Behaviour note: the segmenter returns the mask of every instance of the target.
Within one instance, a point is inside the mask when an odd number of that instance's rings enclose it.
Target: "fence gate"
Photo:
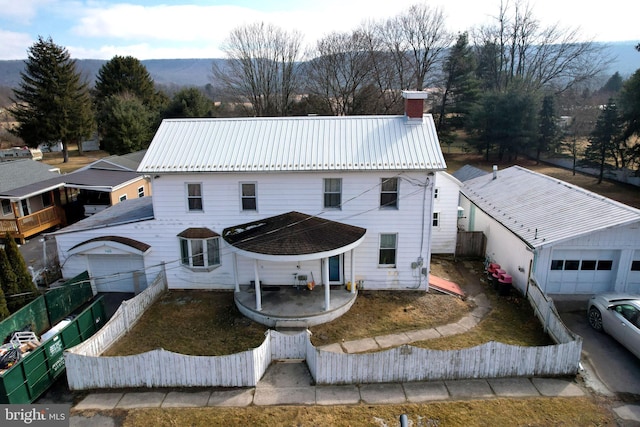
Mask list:
[[[486,248],[486,237],[482,231],[458,231],[457,234],[456,251],[455,255],[458,257],[484,257]]]

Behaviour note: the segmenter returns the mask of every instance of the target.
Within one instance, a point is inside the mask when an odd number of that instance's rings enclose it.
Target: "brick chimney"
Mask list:
[[[405,100],[405,116],[410,120],[417,120],[422,121],[424,109],[424,101],[428,96],[426,92],[420,91],[402,91],[402,95]]]

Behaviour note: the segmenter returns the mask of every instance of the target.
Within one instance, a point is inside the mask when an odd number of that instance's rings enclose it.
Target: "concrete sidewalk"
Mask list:
[[[253,405],[258,406],[297,405],[342,405],[422,403],[432,401],[478,399],[502,397],[516,398],[545,396],[574,397],[586,396],[585,391],[569,379],[544,378],[513,378],[418,382],[350,385],[313,385],[313,380],[304,362],[279,362],[271,365],[258,385],[251,388],[201,390],[191,392],[175,391],[98,392],[90,394],[74,407],[74,411],[151,408],[204,407],[226,406],[241,407]]]

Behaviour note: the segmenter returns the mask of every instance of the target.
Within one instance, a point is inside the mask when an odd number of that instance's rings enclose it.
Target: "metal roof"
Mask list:
[[[341,170],[442,170],[446,168],[432,117],[426,114],[422,120],[408,120],[405,116],[287,117],[208,119],[172,119],[163,121],[138,169],[143,173],[202,172],[326,171]]]
[[[461,192],[479,208],[501,223],[533,248],[540,247],[570,239],[596,231],[632,223],[640,223],[640,210],[634,208],[568,183],[518,166],[498,171],[495,180],[492,173],[464,182]]]
[[[154,218],[153,206],[151,197],[141,197],[143,198],[128,199],[118,203],[66,227],[60,230],[49,234],[53,235],[84,230],[108,227],[129,223],[150,220]]]
[[[460,181],[463,182],[491,173],[478,168],[471,165],[465,165],[451,174]]]

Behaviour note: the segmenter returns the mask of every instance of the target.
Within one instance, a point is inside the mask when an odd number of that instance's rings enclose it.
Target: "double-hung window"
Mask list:
[[[203,202],[202,183],[186,183],[187,195],[187,203],[188,211],[203,211]]]
[[[380,208],[398,209],[398,178],[382,178],[381,183]]]
[[[211,269],[220,265],[220,236],[216,233],[206,228],[190,228],[177,235],[180,243],[181,265],[195,269]]]
[[[144,186],[140,186],[142,187],[138,187],[137,191],[139,199],[145,196]]]
[[[397,234],[381,234],[380,237],[379,260],[378,265],[385,267],[395,267],[396,263],[397,243]]]
[[[243,211],[257,211],[257,200],[256,183],[241,183],[241,203]]]
[[[440,221],[440,213],[438,212],[433,212],[432,225],[434,228],[439,227]]]
[[[341,199],[342,183],[342,179],[338,178],[328,178],[324,180],[324,208],[336,209],[340,209],[342,204]]]

